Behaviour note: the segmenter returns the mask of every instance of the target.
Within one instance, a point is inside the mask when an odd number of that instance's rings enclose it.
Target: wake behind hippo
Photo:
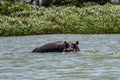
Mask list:
[[[77,40],[75,43],[71,42],[62,41],[58,41],[56,42],[48,43],[40,47],[36,48],[33,50],[31,51],[34,52],[38,53],[41,52],[39,53],[48,52],[76,52],[80,51],[79,47],[78,46],[79,42]]]

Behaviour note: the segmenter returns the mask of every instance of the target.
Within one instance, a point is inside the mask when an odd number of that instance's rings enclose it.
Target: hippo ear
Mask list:
[[[65,44],[68,44],[66,43],[68,42],[64,41]]]
[[[76,43],[78,46],[79,42],[80,41],[76,41],[75,45]]]
[[[68,47],[69,46],[67,42],[65,40],[64,43],[65,47]]]

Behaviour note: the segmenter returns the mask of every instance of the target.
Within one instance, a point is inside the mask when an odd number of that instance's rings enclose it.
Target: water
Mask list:
[[[0,80],[120,80],[120,34],[114,34],[108,35],[110,34],[94,35],[84,35],[76,34],[78,35],[70,34],[58,34],[54,35],[49,35],[29,36],[9,37],[0,37]],[[37,54],[31,53],[31,50],[44,44],[49,42],[58,41],[58,40],[75,41],[79,41],[79,45],[81,52],[77,53],[67,53],[63,54],[59,53],[53,53]]]

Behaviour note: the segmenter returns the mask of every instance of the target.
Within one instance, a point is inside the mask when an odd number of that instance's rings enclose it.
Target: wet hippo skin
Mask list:
[[[71,42],[61,41],[56,41],[58,42],[54,42],[48,43],[40,47],[38,47],[31,51],[34,52],[38,53],[41,52],[39,53],[50,52],[76,52],[80,51],[79,47],[78,46],[79,42],[77,40],[75,43]]]

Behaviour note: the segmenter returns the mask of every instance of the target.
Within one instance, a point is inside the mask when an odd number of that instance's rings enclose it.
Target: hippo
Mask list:
[[[75,43],[71,42],[61,41],[56,41],[58,42],[54,42],[48,43],[40,47],[38,47],[31,51],[37,53],[51,52],[76,52],[80,51],[79,47],[78,46],[79,42],[77,40]]]

